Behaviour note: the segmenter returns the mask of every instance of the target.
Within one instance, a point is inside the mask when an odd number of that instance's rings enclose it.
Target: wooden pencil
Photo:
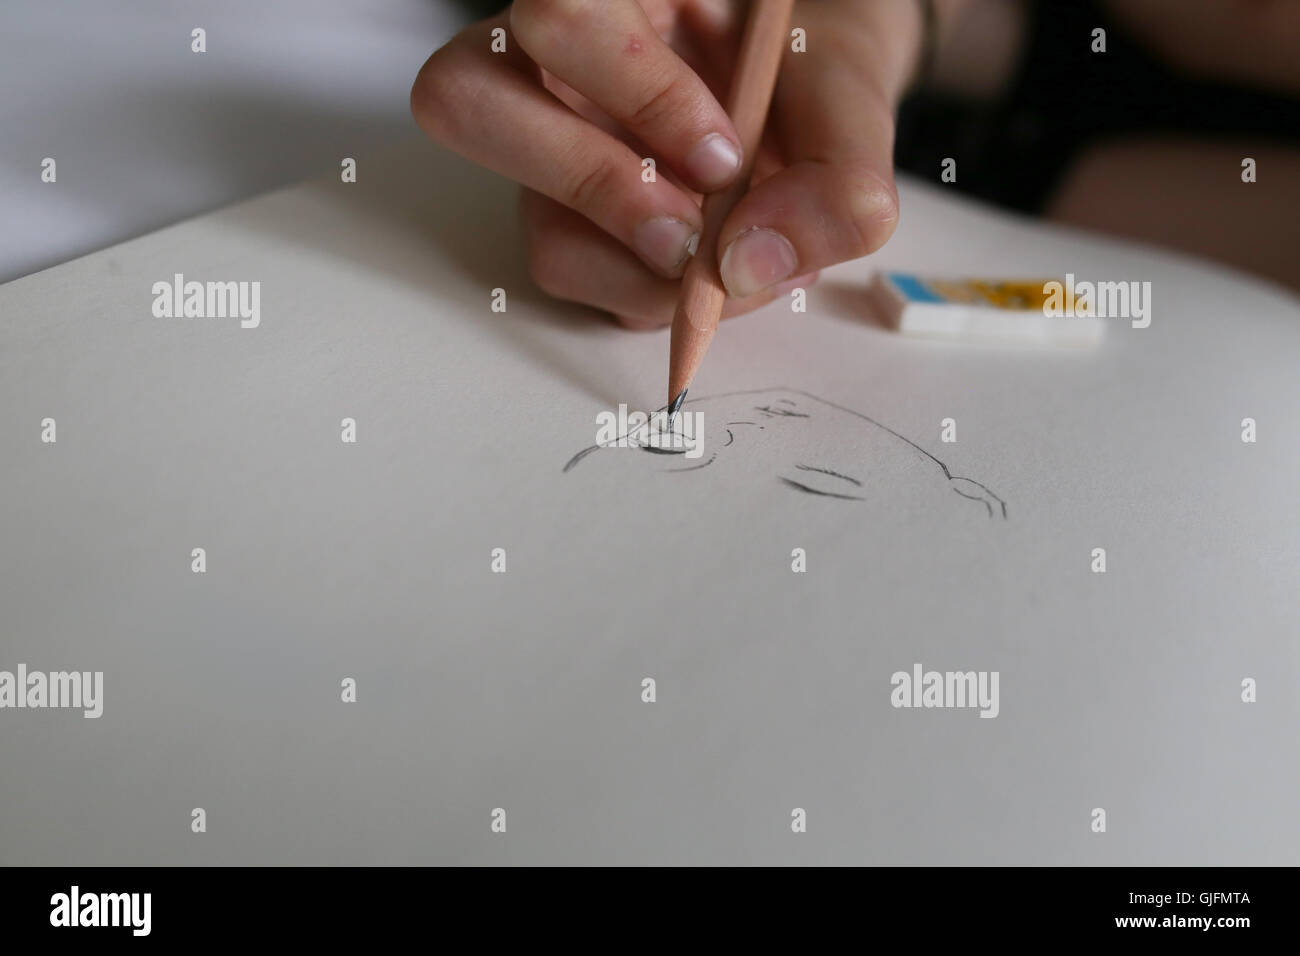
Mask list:
[[[669,380],[669,416],[675,415],[702,361],[719,321],[726,294],[720,275],[716,249],[719,230],[728,213],[747,192],[783,53],[787,46],[792,0],[754,0],[747,18],[729,96],[728,113],[739,136],[743,152],[742,166],[731,187],[706,197],[703,204],[704,226],[697,252],[687,265],[671,329]]]

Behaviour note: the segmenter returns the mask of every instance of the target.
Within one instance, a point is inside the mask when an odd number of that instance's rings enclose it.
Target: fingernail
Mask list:
[[[716,189],[726,184],[733,178],[741,163],[740,151],[737,146],[718,133],[713,133],[703,138],[690,150],[685,159],[686,170],[699,184],[707,189]]]
[[[726,249],[720,267],[721,276],[729,294],[736,298],[742,298],[756,293],[791,276],[795,271],[797,259],[794,249],[787,239],[779,233],[766,229],[754,228],[739,235]]]
[[[633,239],[636,250],[649,262],[668,274],[676,273],[698,247],[699,233],[687,223],[673,218],[663,217],[645,221],[636,227]]]

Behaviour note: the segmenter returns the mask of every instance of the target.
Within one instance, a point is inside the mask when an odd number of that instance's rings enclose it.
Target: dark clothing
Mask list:
[[[1213,82],[1204,82],[1172,74],[1108,16],[1098,0],[1040,0],[1027,5],[1029,19],[1019,61],[1006,93],[999,102],[985,107],[922,91],[909,98],[900,109],[896,155],[897,166],[933,180],[939,177],[943,158],[957,159],[957,189],[1026,212],[1039,212],[1071,163],[1090,145],[1135,134],[1181,134],[1221,140],[1239,137],[1285,144],[1300,142],[1300,100]],[[1094,28],[1106,29],[1106,53],[1092,53]]]

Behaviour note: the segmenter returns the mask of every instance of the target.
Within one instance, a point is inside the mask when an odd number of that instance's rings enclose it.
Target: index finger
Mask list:
[[[716,191],[731,182],[742,164],[739,138],[725,111],[701,78],[662,40],[636,0],[515,0],[510,13],[511,31],[530,58],[609,114],[658,154],[685,183],[701,192]]]

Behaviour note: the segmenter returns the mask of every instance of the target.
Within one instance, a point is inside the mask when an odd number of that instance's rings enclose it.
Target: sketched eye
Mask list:
[[[666,469],[667,472],[672,473],[700,470],[712,464],[718,458],[715,452],[705,461],[699,464],[686,466],[681,468]]]
[[[662,431],[647,426],[639,429],[635,435],[629,435],[629,442],[642,450],[653,454],[674,455],[684,454],[688,449],[685,433],[678,427],[674,427],[671,431]]]

